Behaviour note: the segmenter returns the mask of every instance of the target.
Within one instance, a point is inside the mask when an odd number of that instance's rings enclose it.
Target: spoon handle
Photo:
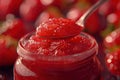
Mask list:
[[[92,7],[83,14],[77,22],[76,20],[76,24],[77,24],[82,27],[84,27],[85,22],[88,17],[100,6],[105,2],[108,0],[99,0],[99,1],[95,3]]]

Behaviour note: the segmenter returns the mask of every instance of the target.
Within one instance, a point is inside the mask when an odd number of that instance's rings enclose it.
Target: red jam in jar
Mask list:
[[[83,32],[80,32],[80,34],[76,33],[75,35],[70,36],[74,30],[72,31],[67,31],[68,33],[64,32],[67,30],[72,29],[70,30],[75,29],[77,28],[75,24],[74,27],[70,20],[64,19],[62,19],[58,20],[54,19],[56,20],[50,20],[49,25],[53,24],[52,25],[52,29],[51,26],[48,26],[48,22],[44,23],[41,25],[39,25],[43,27],[39,28],[38,27],[35,33],[30,33],[25,36],[20,40],[18,45],[17,50],[19,57],[16,62],[14,68],[14,80],[100,80],[101,69],[101,65],[96,55],[97,55],[98,49],[98,45],[93,37]],[[65,30],[65,26],[69,26],[68,29]],[[59,23],[53,23],[57,21]],[[65,37],[65,36],[69,36],[70,37]],[[55,27],[56,25],[58,28]],[[43,30],[44,32],[44,33],[42,32]],[[62,23],[64,24],[59,24]]]

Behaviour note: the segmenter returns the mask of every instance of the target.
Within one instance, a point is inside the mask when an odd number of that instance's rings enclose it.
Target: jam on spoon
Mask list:
[[[96,4],[91,7],[86,13],[82,15],[80,19],[76,22],[72,20],[68,19],[62,19],[64,18],[56,19],[52,19],[52,20],[50,19],[44,23],[40,24],[40,25],[37,29],[37,34],[41,35],[39,36],[46,38],[44,37],[51,38],[61,38],[74,36],[78,34],[83,30],[84,26],[84,24],[86,20],[90,15],[91,14],[101,5],[108,0],[99,0]]]

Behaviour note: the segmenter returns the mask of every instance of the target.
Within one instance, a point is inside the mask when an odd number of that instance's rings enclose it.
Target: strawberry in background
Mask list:
[[[0,67],[3,66],[8,66],[13,65],[15,61],[17,58],[17,54],[16,50],[17,44],[17,40],[13,38],[10,36],[8,36],[0,34]]]
[[[42,12],[52,6],[54,6],[61,11],[62,11],[63,14],[65,14],[68,10],[70,7],[76,0],[23,0],[25,1],[21,4],[20,9],[20,15],[22,18],[24,20],[28,22],[32,22],[36,21],[37,18],[41,13]]]
[[[21,19],[16,18],[12,15],[11,15],[7,16],[7,17],[6,21],[1,22],[0,27],[0,67],[3,66],[8,66],[13,65],[16,60],[18,55],[17,54],[16,49],[18,41],[21,37],[27,33],[26,27],[25,26]]]
[[[120,4],[120,0],[111,0],[109,1],[112,9],[113,6],[114,9],[112,10],[116,11],[118,7],[119,9],[120,7],[120,6],[117,6]]]
[[[119,28],[115,30],[108,35],[106,37],[104,41],[105,48],[106,58],[105,57],[106,64],[108,68],[109,71],[114,75],[120,76],[120,28]]]
[[[116,11],[112,13],[107,16],[107,20],[108,24],[113,26],[115,30],[116,29],[120,27],[120,10],[116,10]]]
[[[115,10],[116,11],[113,11],[106,15],[106,19],[107,23],[106,21],[107,27],[102,31],[101,32],[101,36],[104,38],[110,33],[114,30],[120,27],[120,6],[119,8],[117,7],[115,8],[114,6]],[[117,3],[116,6],[119,6],[120,4],[120,0],[118,5]]]
[[[7,21],[2,22],[0,28],[0,34],[8,35],[18,40],[24,35],[27,33],[26,27],[25,26],[22,20],[18,18],[16,18],[12,15],[9,15],[6,20]]]
[[[107,18],[108,15],[114,11],[114,7],[111,6],[111,2],[109,1],[105,2],[103,5],[102,4],[98,10],[100,14],[105,15]]]
[[[20,15],[19,14],[19,7],[23,1],[24,0],[0,0],[0,20],[5,20],[7,15],[10,14]]]
[[[107,49],[108,50],[111,52],[119,49],[120,47],[120,28],[119,28],[115,30],[110,33],[110,34],[106,36],[104,42],[105,46]]]
[[[39,15],[43,10],[45,6],[41,3],[41,0],[24,0],[20,7],[20,15],[24,21],[30,22],[34,22],[37,18]]]
[[[106,23],[106,19],[104,15],[99,14],[99,13],[100,12],[96,11],[87,18],[89,19],[86,19],[85,28],[86,32],[90,33],[90,34],[98,36],[99,34],[100,36],[100,32],[105,29],[107,24]]]

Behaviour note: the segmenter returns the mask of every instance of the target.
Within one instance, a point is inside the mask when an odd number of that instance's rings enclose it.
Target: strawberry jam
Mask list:
[[[19,57],[16,62],[14,68],[14,80],[99,80],[101,72],[101,66],[98,59],[96,55],[97,55],[98,50],[98,46],[94,38],[87,34],[83,32],[81,32],[82,28],[74,23],[72,20],[60,18],[61,19],[51,19],[41,24],[40,25],[36,30],[36,32],[30,33],[23,37],[19,42],[17,50]]]

